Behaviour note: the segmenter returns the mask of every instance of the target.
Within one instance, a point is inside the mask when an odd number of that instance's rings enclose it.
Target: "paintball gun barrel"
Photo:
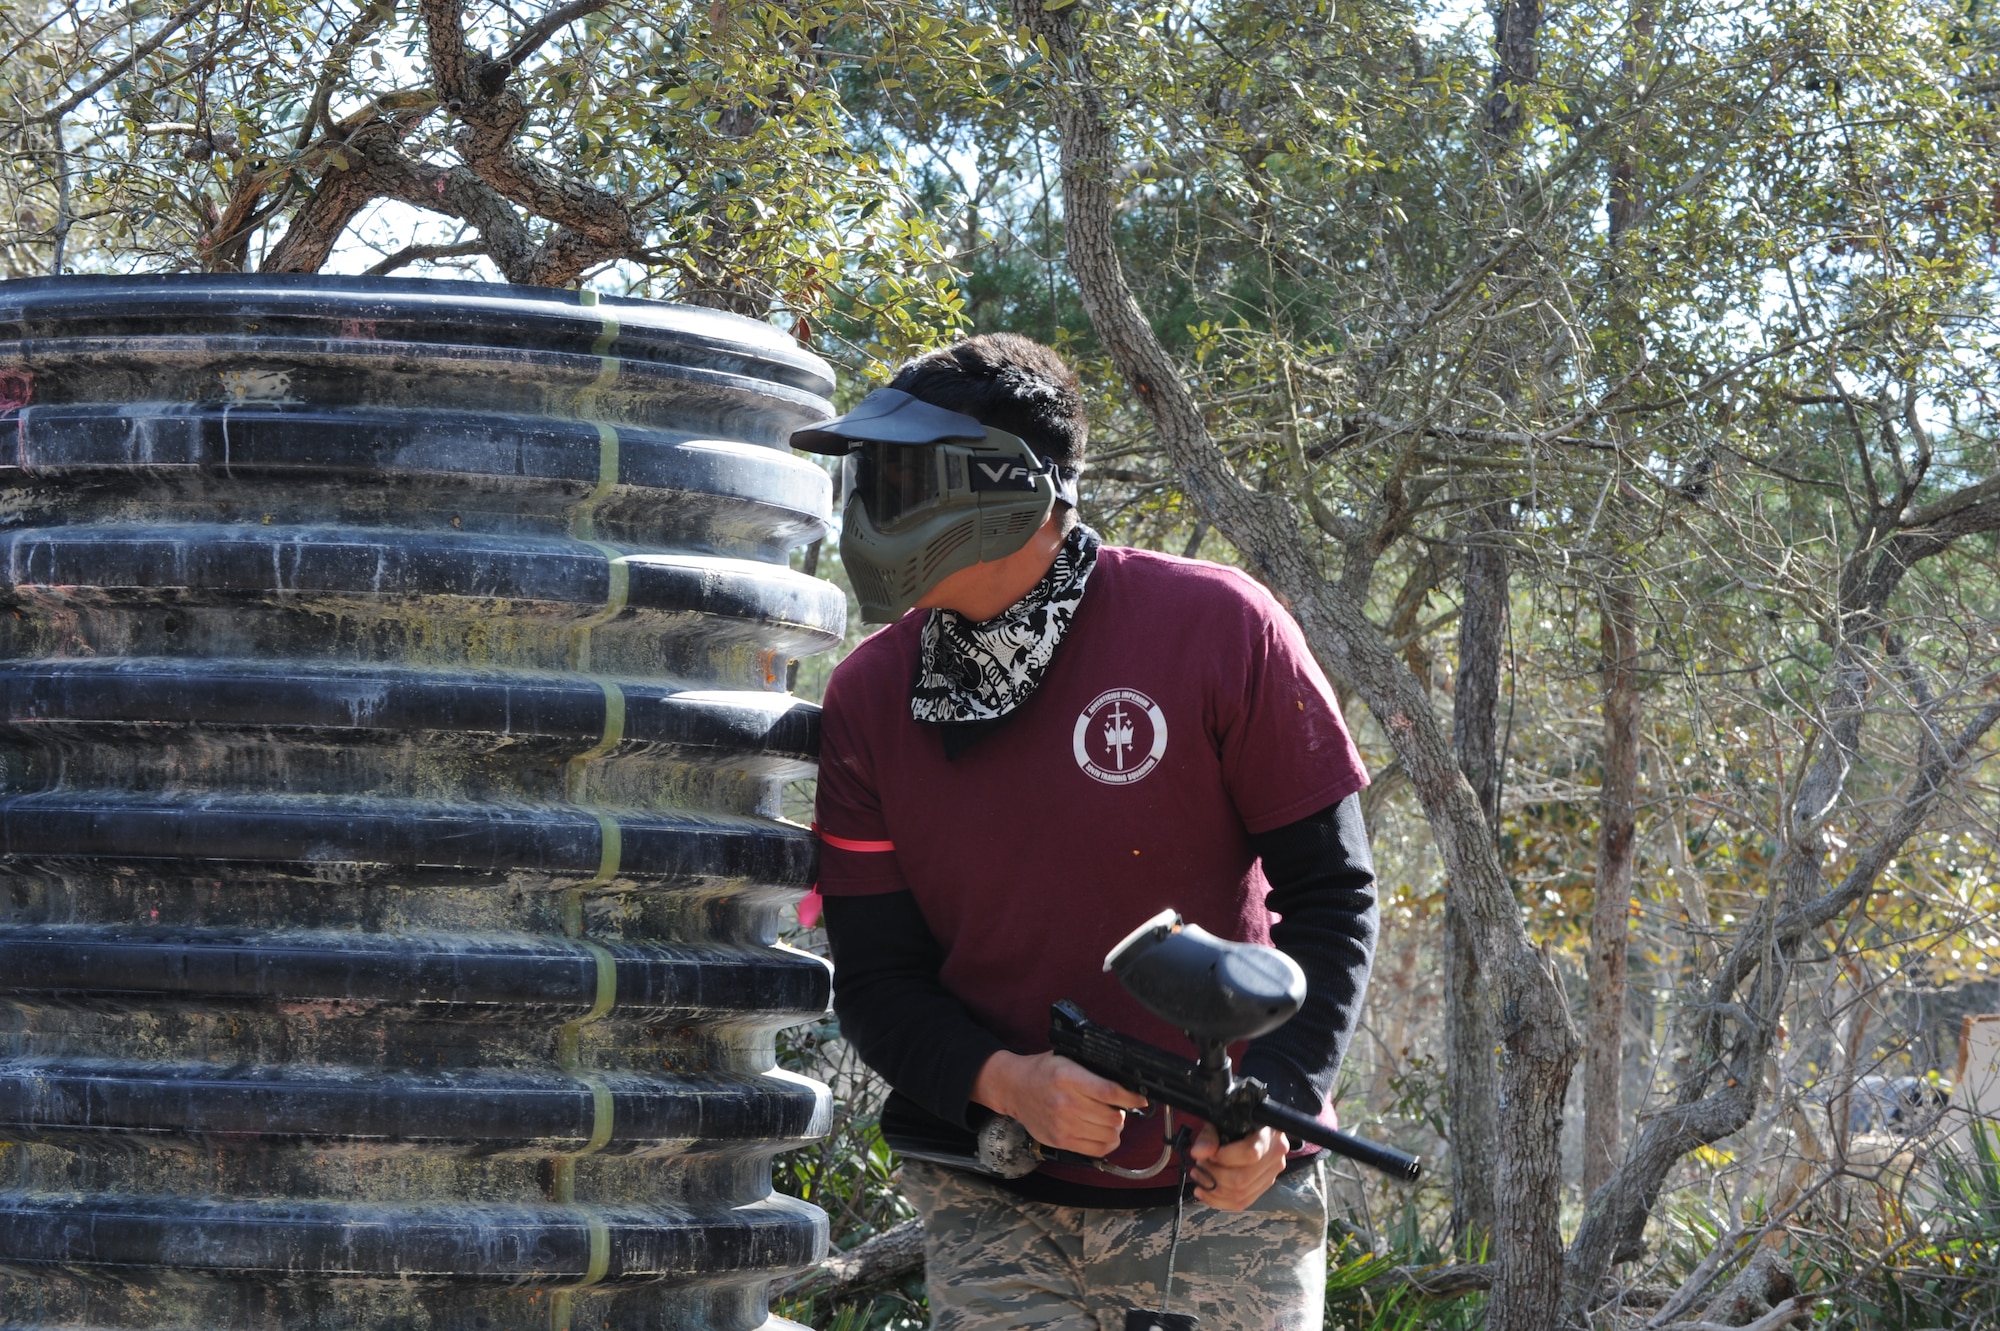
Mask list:
[[[1246,1136],[1258,1126],[1270,1126],[1297,1142],[1307,1142],[1412,1183],[1421,1176],[1421,1162],[1416,1156],[1327,1127],[1314,1118],[1268,1098],[1265,1086],[1255,1079],[1235,1079],[1225,1055],[1219,1065],[1211,1068],[1090,1021],[1077,1006],[1066,1001],[1052,1005],[1050,1032],[1052,1049],[1091,1071],[1146,1096],[1150,1102],[1211,1122],[1224,1142]]]

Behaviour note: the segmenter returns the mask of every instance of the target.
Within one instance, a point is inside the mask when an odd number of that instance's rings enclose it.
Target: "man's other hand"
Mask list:
[[[1046,1146],[1100,1157],[1118,1148],[1124,1125],[1123,1109],[1144,1109],[1148,1100],[1054,1052],[1025,1056],[1002,1051],[987,1059],[974,1083],[972,1100],[1020,1122],[1034,1139]]]
[[[1253,1204],[1273,1183],[1282,1170],[1290,1147],[1286,1136],[1269,1127],[1260,1127],[1248,1136],[1224,1145],[1213,1125],[1205,1125],[1189,1150],[1197,1183],[1195,1197],[1215,1209],[1240,1212]]]

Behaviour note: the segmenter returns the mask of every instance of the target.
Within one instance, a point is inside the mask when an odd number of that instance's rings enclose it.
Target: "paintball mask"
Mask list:
[[[792,447],[844,458],[840,493],[844,506],[840,553],[867,623],[894,622],[948,575],[977,563],[1001,559],[1020,550],[1049,517],[1057,500],[1076,506],[1075,477],[1053,462],[1043,462],[1023,439],[896,390],[875,390],[848,414],[793,433]]]

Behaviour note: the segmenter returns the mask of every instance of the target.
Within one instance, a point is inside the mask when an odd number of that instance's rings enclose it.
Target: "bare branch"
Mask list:
[[[470,241],[447,244],[418,244],[407,246],[366,269],[363,276],[384,276],[412,263],[431,261],[442,258],[468,256],[485,253],[486,247],[483,241]]]
[[[347,75],[355,52],[370,35],[389,21],[394,12],[392,4],[376,4],[364,10],[330,52],[299,131],[297,146],[302,149],[308,146],[326,118],[333,93],[340,80]]]
[[[924,1268],[923,1230],[921,1220],[913,1218],[882,1232],[846,1252],[832,1253],[817,1266],[795,1277],[783,1290],[788,1297],[809,1297],[826,1300],[830,1304],[848,1302],[921,1273]]]
[[[391,118],[391,113],[409,113],[422,112],[425,116],[439,105],[431,89],[402,89],[379,95],[345,117],[333,127],[333,132],[343,140],[371,122]],[[420,123],[421,116],[409,123]]]
[[[531,54],[567,25],[607,7],[611,0],[571,0],[554,8],[520,35],[498,62],[510,73],[518,69]]]
[[[1975,745],[2000,719],[2000,700],[1982,709],[1919,773],[1886,831],[1862,854],[1839,888],[1781,914],[1776,894],[1765,896],[1741,931],[1710,990],[1711,1000],[1702,1016],[1701,1050],[1675,1090],[1673,1104],[1644,1118],[1638,1138],[1609,1181],[1590,1198],[1569,1255],[1565,1301],[1572,1309],[1598,1284],[1618,1243],[1641,1227],[1669,1171],[1684,1153],[1737,1131],[1752,1115],[1759,1097],[1759,1068],[1776,1031],[1786,997],[1791,959],[1806,934],[1861,901],[1886,864],[1921,826]],[[1819,842],[1792,845],[1780,867],[1780,874],[1817,873]],[[1736,1017],[1736,1035],[1726,1042],[1715,1025],[1726,1010]],[[1741,1004],[1732,999],[1738,987],[1755,976],[1753,993]],[[1719,1074],[1724,1084],[1708,1089]]]
[[[532,213],[570,228],[610,253],[625,253],[638,249],[639,239],[631,212],[622,200],[581,180],[561,174],[515,149],[512,142],[527,114],[526,102],[515,92],[505,91],[477,107],[463,107],[459,113],[468,126],[458,134],[457,145],[469,164],[495,189]]]
[[[1661,1331],[1777,1331],[1781,1328],[1811,1320],[1814,1309],[1820,1301],[1817,1295],[1802,1294],[1786,1300],[1755,1321],[1743,1326],[1734,1326],[1708,1321],[1686,1321],[1669,1324]]]
[[[1505,431],[1445,425],[1427,421],[1400,421],[1370,411],[1342,418],[1343,433],[1365,427],[1391,435],[1413,432],[1432,437],[1488,447],[1534,448],[1539,446],[1558,445],[1602,451],[1616,451],[1618,445],[1608,440],[1597,440],[1562,432],[1534,433]]]
[[[210,5],[215,0],[192,0],[189,4],[169,17],[165,24],[150,38],[138,45],[126,56],[109,67],[96,79],[60,103],[43,112],[39,119],[48,124],[60,119],[134,67],[138,62],[158,49],[172,36]]]
[[[1974,746],[2000,721],[2000,699],[1981,709],[1949,743],[1939,746],[1931,760],[1923,765],[1886,831],[1860,855],[1839,886],[1823,896],[1780,914],[1776,926],[1777,937],[1784,942],[1795,941],[1853,907],[1868,893],[1886,865],[1921,827]]]
[[[1499,243],[1464,270],[1433,298],[1430,304],[1378,350],[1365,371],[1364,379],[1370,381],[1377,378],[1395,365],[1411,343],[1458,306],[1467,295],[1477,290],[1486,278],[1507,261],[1528,238],[1526,231],[1515,229],[1506,233]]]
[[[491,257],[509,282],[530,283],[537,249],[528,229],[506,199],[467,167],[438,167],[419,162],[406,162],[405,169],[388,182],[388,194],[404,202],[466,221],[479,233]]]
[[[1460,1263],[1440,1266],[1397,1266],[1369,1283],[1379,1285],[1405,1285],[1424,1295],[1437,1298],[1455,1297],[1491,1289],[1495,1269],[1492,1263]]]
[[[2000,498],[2000,472],[1904,515],[1901,523],[1905,530],[1932,529],[1956,520],[1968,510],[1985,508]],[[1982,520],[1989,524],[2000,524],[2000,515],[1982,514]]]

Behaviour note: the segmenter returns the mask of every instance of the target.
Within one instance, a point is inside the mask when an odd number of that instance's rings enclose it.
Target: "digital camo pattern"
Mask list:
[[[1020,601],[988,622],[976,623],[953,610],[930,610],[922,632],[917,677],[912,691],[911,714],[916,721],[941,723],[989,720],[1006,715],[1028,698],[1038,686],[1072,620],[1102,543],[1096,532],[1080,524],[1070,532],[1049,571]]]
[[[1159,1308],[1174,1215],[1171,1206],[1129,1210],[1057,1206],[1025,1200],[972,1175],[911,1160],[904,1164],[900,1183],[924,1220],[928,1291],[934,1331],[1123,1331],[1128,1307]],[[1281,1178],[1251,1210],[1233,1214],[1188,1201],[1169,1310],[1199,1315],[1202,1331],[1319,1331],[1323,1321],[1326,1211],[1323,1165],[1318,1160]]]

